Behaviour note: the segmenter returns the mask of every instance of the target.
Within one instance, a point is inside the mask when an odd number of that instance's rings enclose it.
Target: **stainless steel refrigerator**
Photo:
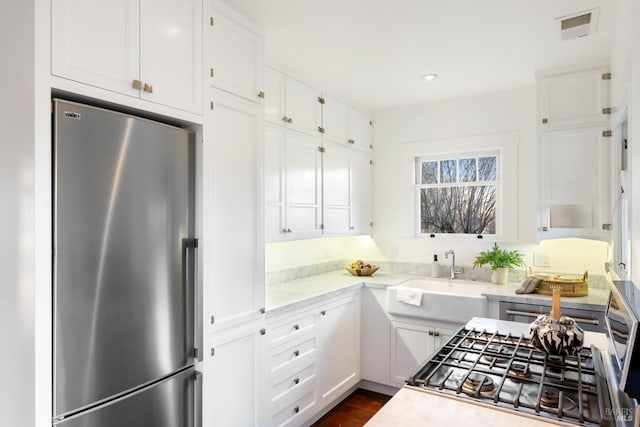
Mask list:
[[[63,427],[196,427],[200,426],[202,378],[193,365],[201,356],[200,289],[197,278],[197,243],[194,232],[195,141],[193,133],[176,127],[107,110],[61,100],[54,100],[53,235],[53,424]]]

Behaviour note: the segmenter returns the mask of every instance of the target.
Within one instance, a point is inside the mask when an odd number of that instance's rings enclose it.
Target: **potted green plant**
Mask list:
[[[492,249],[488,251],[481,251],[476,257],[473,264],[473,268],[482,267],[488,264],[491,269],[491,282],[498,284],[505,284],[507,281],[508,271],[514,269],[514,267],[524,267],[525,265],[523,258],[523,254],[516,250],[509,251],[498,247],[497,243],[495,243]]]

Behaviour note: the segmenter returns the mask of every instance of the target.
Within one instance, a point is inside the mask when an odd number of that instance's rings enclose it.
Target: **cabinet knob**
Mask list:
[[[324,310],[319,313],[323,316],[327,315],[326,314],[326,310],[325,312]]]
[[[346,142],[350,144],[355,144],[355,141],[353,139],[350,139]]]
[[[548,119],[546,118],[542,118],[542,124],[546,124],[548,123]]]
[[[355,228],[354,226],[350,226],[349,229],[350,230],[352,231],[356,229]]]
[[[293,327],[294,330],[299,330],[299,325],[297,324],[296,323]]]
[[[260,334],[260,335],[264,335],[266,334],[266,330],[263,328],[259,330]]]
[[[293,412],[297,414],[298,413],[299,413],[300,408],[298,407],[300,406],[296,406],[293,408]]]
[[[287,233],[291,233],[292,232],[290,228],[288,228],[287,231]]]
[[[143,89],[145,92],[149,93],[153,93],[153,85],[146,83],[145,82]]]
[[[257,96],[260,98],[264,98],[263,99],[265,98],[265,93],[264,91],[260,91]]]
[[[434,334],[434,336],[440,336],[440,333],[437,331],[435,331]]]
[[[435,335],[434,334],[433,331],[428,331],[428,335],[431,336]]]
[[[294,357],[298,357],[300,353],[299,350],[295,350],[293,353],[293,355]]]
[[[297,385],[298,383],[299,385],[299,377],[298,379],[297,377],[293,379],[293,384]]]
[[[134,79],[132,83],[132,87],[135,89],[140,90],[142,89],[142,82],[140,80]]]
[[[214,69],[215,68],[210,68],[210,77],[214,77],[215,74]]]
[[[287,116],[283,116],[283,119],[282,120],[286,123],[288,122],[289,118]]]

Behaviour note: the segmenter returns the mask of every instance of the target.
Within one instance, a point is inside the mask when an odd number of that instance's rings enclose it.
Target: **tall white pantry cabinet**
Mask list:
[[[263,39],[260,28],[219,1],[205,1],[203,21],[204,27],[204,59],[205,81],[203,164],[203,197],[205,276],[207,299],[210,303],[205,323],[208,333],[204,364],[205,376],[203,399],[203,426],[260,426],[258,410],[260,396],[258,355],[265,335],[264,302],[264,267],[263,188],[263,168],[264,112],[262,102]]]

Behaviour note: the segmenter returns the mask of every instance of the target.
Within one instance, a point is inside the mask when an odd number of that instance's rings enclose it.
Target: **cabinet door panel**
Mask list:
[[[347,141],[347,123],[349,107],[345,104],[330,96],[324,95],[323,97],[325,102],[322,106],[322,126],[325,132],[322,137],[326,140],[332,141],[343,144]]]
[[[295,132],[286,132],[285,152],[285,194],[286,204],[285,221],[287,229],[291,229],[293,234],[312,235],[322,234],[319,226],[321,219],[321,158],[318,149],[319,139]]]
[[[211,312],[216,318],[216,325],[239,318],[256,315],[264,304],[264,289],[262,251],[262,202],[262,181],[258,175],[262,140],[264,131],[262,111],[259,105],[220,91],[211,90],[217,106],[208,117],[203,152],[203,182],[204,218],[205,262],[212,277],[204,277],[208,284]]]
[[[602,132],[602,127],[584,127],[567,130],[545,132],[542,139],[542,157],[541,161],[542,175],[542,207],[546,217],[543,221],[543,225],[554,227],[589,228],[599,228],[598,224],[600,219],[600,205],[603,194],[605,180],[603,174],[601,162]]]
[[[262,85],[263,41],[262,37],[252,29],[239,22],[242,17],[236,17],[231,12],[227,14],[221,10],[212,8],[205,20],[209,20],[206,31],[207,43],[206,55],[207,59],[208,80],[210,84],[256,102],[260,99],[258,95]],[[210,17],[213,17],[213,26],[211,22]]]
[[[354,298],[346,302],[323,310],[318,321],[321,353],[319,363],[319,372],[320,400],[323,404],[330,402],[359,380],[359,329],[358,325],[359,315],[359,299]]]
[[[372,166],[370,162],[370,156],[369,152],[354,152],[351,158],[351,187],[352,195],[351,199],[352,215],[351,220],[352,232],[358,234],[368,234],[371,232],[372,212]]]
[[[391,381],[396,384],[403,384],[408,377],[415,373],[417,369],[427,358],[431,354],[434,344],[434,336],[427,333],[429,328],[416,325],[394,323],[391,346],[392,350],[391,357]]]
[[[353,140],[353,146],[362,150],[370,150],[370,146],[372,143],[373,138],[372,133],[372,128],[369,116],[362,112],[353,108],[349,108],[348,133],[348,139]]]
[[[270,125],[266,125],[265,130],[264,186],[265,212],[265,228],[266,238],[269,242],[277,240],[282,234],[285,226],[284,217],[285,202],[284,197],[284,157],[285,135],[283,128]]]
[[[608,88],[607,81],[602,79],[602,74],[606,72],[605,68],[556,75],[544,78],[541,82],[542,98],[542,117],[547,119],[546,126],[561,125],[574,125],[582,123],[606,120],[606,116],[602,114],[602,109],[608,106]]]
[[[202,113],[202,0],[140,0],[140,81],[153,87],[152,92],[141,91],[142,98],[153,102],[196,113]]]
[[[289,127],[312,135],[320,135],[318,131],[321,121],[321,105],[318,101],[318,97],[320,96],[320,92],[300,82],[289,77],[285,77],[285,115],[291,119],[291,123],[288,124]]]
[[[204,421],[203,425],[220,426],[235,426],[240,427],[261,425],[257,418],[257,380],[258,376],[257,357],[260,347],[260,340],[259,327],[242,329],[222,338],[213,338],[210,343],[215,353],[206,359],[205,394],[203,403]],[[242,399],[228,397],[231,389],[236,396],[242,396]]]
[[[269,67],[265,67],[264,74],[265,99],[264,103],[265,107],[265,120],[281,125],[284,123],[283,118],[285,115],[284,103],[285,83],[285,77],[282,73]]]
[[[140,92],[132,87],[133,80],[139,78],[139,15],[138,0],[115,0],[111,1],[89,0],[60,0],[52,2],[51,14],[52,74],[105,89],[138,97]]]

